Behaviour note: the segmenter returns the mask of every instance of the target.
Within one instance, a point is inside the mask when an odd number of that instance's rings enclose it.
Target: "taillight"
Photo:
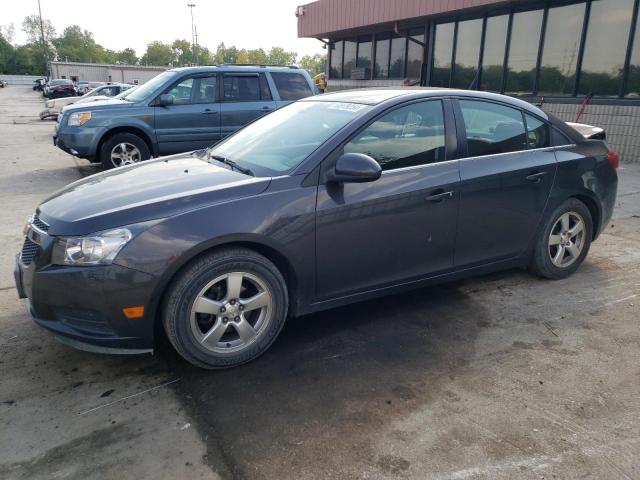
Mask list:
[[[614,169],[618,169],[619,167],[619,155],[616,151],[612,150],[609,150],[607,154],[607,159],[610,164]]]

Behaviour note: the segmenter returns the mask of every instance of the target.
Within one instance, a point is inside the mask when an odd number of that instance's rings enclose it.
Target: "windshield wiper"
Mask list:
[[[234,161],[222,156],[216,155],[209,153],[208,155],[208,159],[213,159],[225,164],[229,165],[232,169],[251,176],[256,176],[249,168],[243,167],[239,165]]]

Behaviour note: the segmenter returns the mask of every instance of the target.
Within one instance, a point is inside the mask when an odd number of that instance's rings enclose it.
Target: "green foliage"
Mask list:
[[[169,65],[173,65],[175,59],[175,55],[171,45],[163,43],[159,41],[154,41],[148,44],[146,52],[140,60],[140,63],[144,65],[157,65],[162,66]]]
[[[325,72],[325,68],[327,59],[326,53],[325,55],[318,54],[313,55],[306,55],[301,58],[300,62],[300,66],[306,70],[309,71],[312,76]]]

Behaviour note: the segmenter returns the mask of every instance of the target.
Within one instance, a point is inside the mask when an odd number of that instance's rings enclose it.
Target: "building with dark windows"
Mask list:
[[[635,162],[640,156],[640,26],[637,20],[640,0],[537,1],[533,0],[319,0],[297,8],[298,36],[316,38],[325,43],[328,53],[328,91],[350,88],[415,84],[431,86],[486,90],[517,96],[534,103],[543,103],[544,109],[566,120],[592,124],[605,128],[610,142],[621,154],[624,161]]]

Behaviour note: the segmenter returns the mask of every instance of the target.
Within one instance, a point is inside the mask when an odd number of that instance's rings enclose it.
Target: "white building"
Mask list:
[[[170,67],[105,64],[83,63],[50,61],[49,65],[50,79],[67,78],[75,81],[79,80],[141,84],[146,82]]]

